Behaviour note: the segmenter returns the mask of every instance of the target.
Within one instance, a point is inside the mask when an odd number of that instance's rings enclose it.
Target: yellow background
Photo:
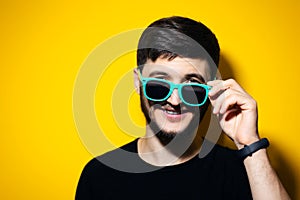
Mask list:
[[[80,140],[73,118],[72,101],[74,82],[82,64],[91,51],[99,44],[112,36],[131,29],[144,27],[154,20],[166,16],[181,15],[201,21],[212,29],[218,37],[222,51],[222,65],[229,66],[232,74],[250,94],[259,102],[259,126],[261,135],[270,139],[272,145],[269,149],[273,165],[293,198],[300,199],[300,194],[297,190],[300,179],[300,153],[298,145],[300,138],[299,129],[299,79],[300,67],[299,63],[300,29],[300,4],[298,0],[273,1],[200,1],[160,1],[156,0],[148,1],[57,1],[21,1],[0,1],[0,45],[0,116],[0,154],[1,158],[0,173],[0,199],[73,199],[78,179],[83,167],[93,156]],[[135,136],[125,136],[108,117],[106,127],[112,130],[110,137],[116,145],[124,144]],[[110,72],[116,80],[135,65],[135,57],[132,52],[114,63],[125,67],[125,71]],[[137,124],[144,124],[137,106],[139,100],[134,94],[130,100],[129,111],[132,118]],[[109,109],[102,112],[100,103],[96,104],[98,116],[110,116]],[[113,81],[111,86],[101,87],[101,92],[109,94],[113,87]],[[100,101],[99,89],[95,99]],[[103,102],[110,101],[108,96]]]

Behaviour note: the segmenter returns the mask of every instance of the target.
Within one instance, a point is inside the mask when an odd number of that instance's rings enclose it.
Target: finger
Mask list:
[[[216,94],[214,97],[210,97],[209,95],[209,98],[213,107],[213,114],[218,114],[221,106],[225,98],[225,94],[223,93],[220,94],[216,96]]]
[[[244,89],[233,79],[227,79],[227,80],[223,82],[224,86],[225,87],[229,87],[235,90],[239,91],[243,93],[246,93]]]
[[[220,106],[219,112],[220,114],[224,114],[228,111],[232,109],[240,109],[240,107],[243,101],[244,101],[243,98],[246,98],[239,94],[230,94],[226,96],[226,98]]]
[[[212,87],[209,92],[209,96],[214,97],[212,96],[219,95],[223,92],[223,91],[227,89],[229,87],[224,86],[224,81],[220,80],[215,80],[217,81],[211,81],[207,83],[208,85],[212,86]]]
[[[210,100],[213,107],[213,113],[216,114],[224,114],[229,107],[232,106],[237,103],[237,97],[238,97],[244,94],[241,93],[233,89],[227,89],[222,93],[213,97],[210,97]]]
[[[211,81],[207,83],[208,85],[212,86],[212,87],[209,93],[210,96],[213,96],[221,92],[230,88],[237,90],[243,93],[246,93],[240,85],[233,79],[229,79],[224,81],[221,80]]]
[[[223,80],[212,80],[214,81],[209,81],[208,80],[207,85],[214,86],[220,83],[221,82],[223,82]]]
[[[252,97],[247,94],[242,93],[238,91],[234,91],[236,92],[227,93],[223,94],[225,95],[223,102],[220,106],[219,111],[220,114],[225,114],[227,111],[231,110],[235,110],[237,109],[241,111],[248,110],[256,110],[256,102]]]

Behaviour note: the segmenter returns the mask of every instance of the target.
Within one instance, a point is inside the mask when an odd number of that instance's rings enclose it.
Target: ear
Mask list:
[[[215,80],[222,80],[221,73],[218,71],[220,70],[218,70],[214,79]]]
[[[218,80],[222,80],[221,74],[219,70],[218,69],[214,75],[211,74],[211,80],[210,81]]]
[[[138,73],[138,69],[136,67],[134,70],[134,83],[135,91],[138,92],[136,93],[140,95],[140,82]]]

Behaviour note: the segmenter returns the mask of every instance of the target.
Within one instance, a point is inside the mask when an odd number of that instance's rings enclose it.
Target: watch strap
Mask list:
[[[261,149],[266,148],[270,145],[268,139],[266,138],[264,138],[260,140],[249,145],[245,145],[244,148],[241,149],[237,151],[237,153],[238,157],[242,159],[243,161],[246,157],[251,156],[252,156],[253,153]]]

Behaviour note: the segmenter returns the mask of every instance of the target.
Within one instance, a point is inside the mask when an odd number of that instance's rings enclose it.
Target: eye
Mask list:
[[[152,78],[159,79],[165,79],[163,80],[167,79],[163,76],[156,76],[158,77],[154,77]]]
[[[192,79],[187,80],[187,83],[195,83],[204,84],[204,82],[200,81],[201,80],[194,78],[190,78]]]
[[[164,75],[158,75],[153,77],[151,77],[158,80],[171,81],[169,77]]]

